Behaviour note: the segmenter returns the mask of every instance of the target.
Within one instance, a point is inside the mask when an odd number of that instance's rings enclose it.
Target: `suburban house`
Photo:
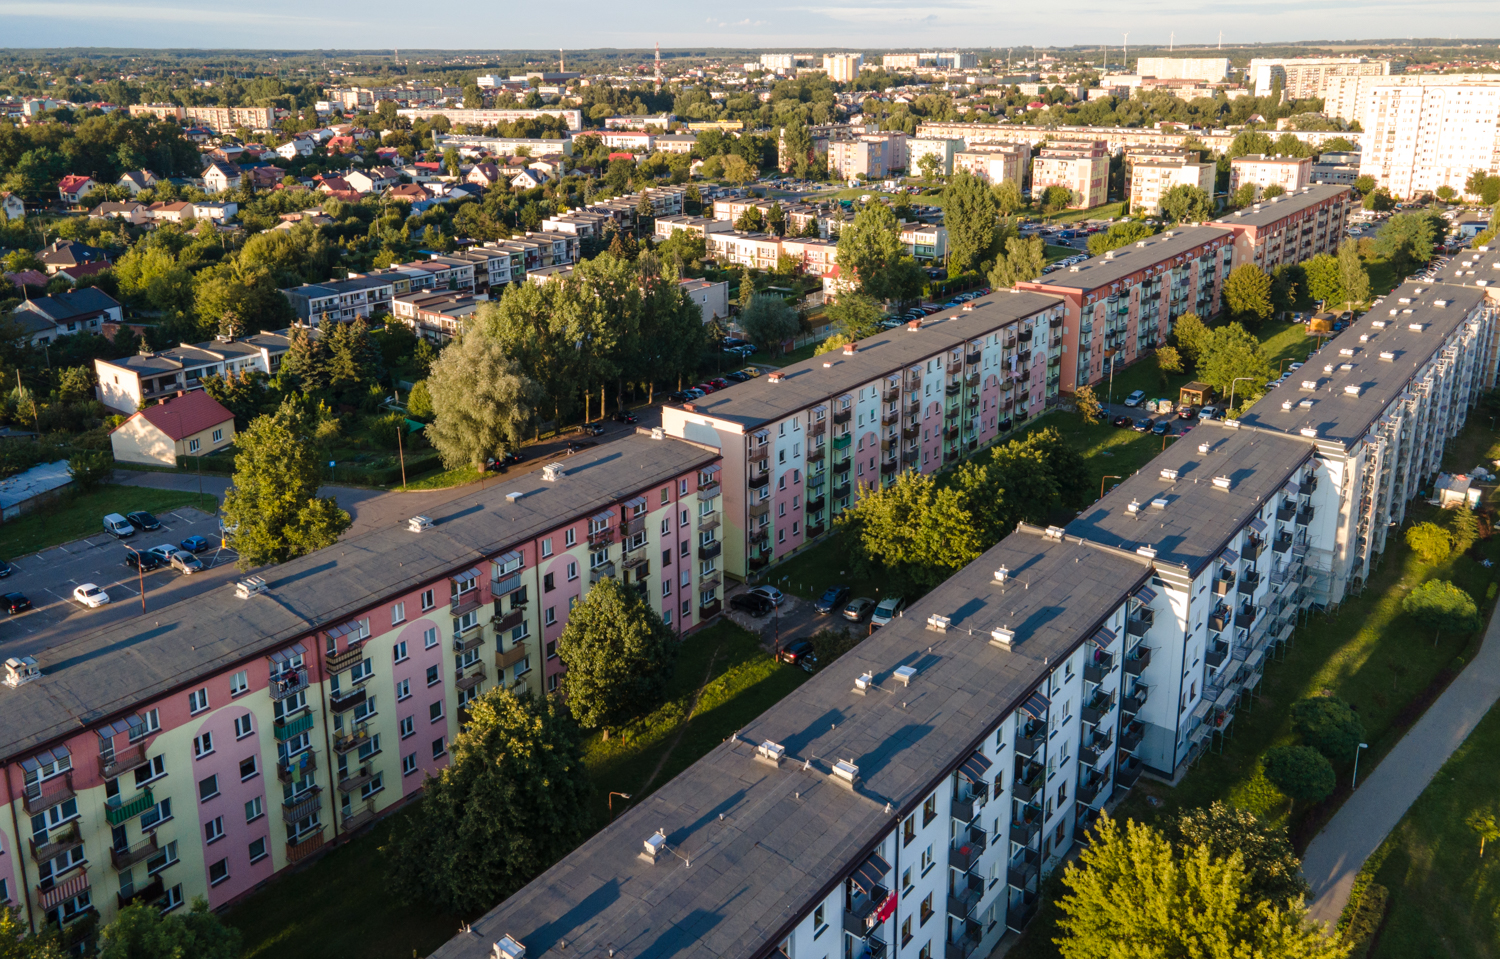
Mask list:
[[[48,273],[53,274],[66,267],[73,267],[86,263],[100,261],[107,262],[107,256],[104,250],[81,243],[67,240],[57,240],[36,255]]]
[[[309,137],[299,136],[277,148],[275,152],[280,156],[289,160],[311,155],[317,145],[317,141]]]
[[[61,199],[67,204],[76,206],[82,203],[83,197],[97,185],[92,178],[87,176],[70,175],[65,177],[58,183],[58,188]]]
[[[493,163],[475,163],[466,176],[467,182],[474,183],[486,187],[491,187],[497,185],[504,179],[504,175],[499,167]]]
[[[0,210],[6,219],[19,219],[25,215],[25,206],[21,197],[13,192],[0,192]]]
[[[349,187],[362,194],[381,192],[400,182],[400,172],[390,167],[375,166],[367,170],[354,170],[344,176],[343,180]]]
[[[528,169],[520,172],[511,180],[511,188],[516,189],[530,189],[539,187],[550,181],[551,177],[537,169]]]
[[[221,448],[233,441],[235,433],[233,414],[203,390],[178,395],[134,413],[109,434],[116,461],[175,467],[180,456],[200,456]]]
[[[195,219],[206,219],[218,224],[223,224],[234,218],[237,213],[238,207],[236,203],[228,202],[223,203],[203,202],[197,202],[192,204],[193,209],[192,214]]]
[[[150,209],[147,205],[132,201],[116,202],[111,201],[102,203],[88,213],[90,217],[109,218],[117,218],[134,225],[150,222],[153,218]]]
[[[132,195],[138,194],[141,190],[154,187],[159,180],[151,171],[144,170],[124,172],[116,184],[129,190]]]
[[[202,174],[205,192],[216,193],[239,188],[241,184],[242,172],[239,166],[231,162],[219,161],[210,161]]]
[[[102,324],[108,322],[120,323],[123,318],[123,309],[120,303],[95,286],[39,298],[26,300],[17,307],[18,313],[30,312],[52,323],[57,336],[83,332],[99,332]]]
[[[186,201],[176,201],[172,202],[157,202],[152,204],[150,208],[151,216],[155,221],[179,223],[194,218],[194,204]]]

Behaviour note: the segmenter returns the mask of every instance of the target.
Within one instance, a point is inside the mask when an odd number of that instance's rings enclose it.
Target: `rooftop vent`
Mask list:
[[[781,381],[783,377],[782,372],[772,372],[767,375],[767,381],[771,383],[777,383]]]
[[[651,431],[651,438],[654,440],[664,440],[666,436],[665,430],[661,427],[653,427]]]
[[[1282,406],[1283,411],[1290,411],[1293,407],[1294,404],[1292,400],[1288,399],[1283,401]]]
[[[1060,541],[1063,537],[1065,532],[1063,528],[1056,526],[1048,526],[1044,533],[1047,538]]]
[[[1394,361],[1395,357],[1394,352],[1388,351],[1382,351],[1379,355],[1380,360],[1389,362]]]
[[[507,502],[514,503],[523,497],[524,493],[520,491],[513,491],[505,494],[505,498]]]
[[[1300,383],[1303,390],[1317,390],[1317,381],[1313,380],[1304,380]]]
[[[854,355],[857,351],[858,345],[854,342],[844,344],[843,349],[843,355],[850,356]]]
[[[1232,481],[1229,476],[1215,476],[1212,481],[1213,485],[1217,488],[1227,490],[1232,487]]]
[[[1302,436],[1315,439],[1318,435],[1317,429],[1312,427],[1304,427],[1299,431]]]
[[[963,305],[962,310],[966,312],[972,312],[976,305],[972,302],[968,302]]]
[[[506,935],[493,944],[493,959],[525,959],[525,947],[511,936]]]
[[[852,789],[860,785],[860,780],[858,766],[851,761],[839,760],[833,764],[831,772],[836,780]]]
[[[1377,329],[1384,329],[1386,325],[1386,321],[1377,319],[1371,321],[1372,328]]]
[[[1128,504],[1126,508],[1129,513],[1138,513],[1141,508],[1141,504],[1138,500],[1132,499],[1132,501]]]
[[[1168,500],[1164,497],[1157,497],[1151,500],[1151,507],[1158,509],[1165,509],[1168,504]]]
[[[1440,308],[1445,308],[1449,305],[1451,301],[1444,299],[1437,299],[1433,301],[1433,306]]]
[[[996,582],[1003,584],[1009,579],[1009,570],[1002,564],[994,573],[994,578]]]
[[[1370,334],[1366,333],[1361,333],[1359,339],[1362,344],[1368,342],[1370,338]]]
[[[1115,258],[1115,250],[1109,250],[1104,255],[1104,259],[1111,260]]]
[[[1341,356],[1352,356],[1355,354],[1355,350],[1352,348],[1346,347],[1339,350]]]
[[[874,685],[872,673],[866,672],[859,675],[855,681],[854,692],[862,694],[866,693],[871,686]]]
[[[1403,304],[1410,304],[1413,302],[1411,297],[1398,297],[1398,303]]]
[[[893,678],[898,681],[904,686],[908,686],[917,673],[916,667],[908,665],[903,665],[893,670]]]
[[[639,857],[654,864],[666,850],[666,837],[663,830],[659,829],[656,833],[644,841],[643,850]]]
[[[909,321],[906,325],[909,331],[917,331],[921,329],[922,323],[922,319],[914,319]]]
[[[1324,373],[1331,374],[1334,370],[1334,364],[1329,363],[1324,365]]]
[[[1396,308],[1392,308],[1389,312],[1390,315],[1395,316],[1399,315],[1400,310]]]
[[[1358,385],[1352,384],[1345,386],[1343,392],[1347,395],[1357,397],[1361,394],[1361,387]]]
[[[1138,248],[1145,248],[1149,246],[1149,242],[1143,240],[1138,242],[1134,245]]]
[[[1348,372],[1354,370],[1354,364],[1350,363],[1344,363],[1339,365],[1339,370],[1343,372]]]
[[[1314,404],[1314,400],[1310,398],[1304,398],[1298,405],[1302,408],[1307,409],[1311,408]]]
[[[1177,479],[1179,474],[1177,469],[1173,468],[1162,468],[1160,471],[1160,477],[1165,480],[1174,481]]]
[[[997,627],[991,631],[991,642],[995,645],[1008,649],[1012,646],[1015,636],[1014,631],[1010,629],[1001,627]]]
[[[237,597],[241,599],[247,599],[253,595],[266,591],[268,587],[264,579],[259,576],[249,576],[235,584],[235,592]]]
[[[1423,324],[1419,323],[1409,323],[1408,326],[1409,331],[1414,332],[1421,332],[1423,329]]]
[[[7,658],[5,664],[6,674],[4,678],[5,684],[12,687],[17,687],[40,677],[40,670],[34,657],[27,655]]]
[[[415,533],[419,533],[434,526],[432,519],[424,515],[417,515],[408,519],[408,531]]]
[[[1153,559],[1157,556],[1157,551],[1155,548],[1148,546],[1141,546],[1136,549],[1137,554],[1149,559]]]
[[[767,739],[756,748],[756,759],[766,762],[779,767],[785,756],[786,750],[784,746]]]
[[[1207,442],[1203,442],[1198,447],[1200,454],[1206,454],[1210,452],[1211,448],[1211,444]]]
[[[939,631],[946,631],[951,624],[951,618],[937,614],[933,614],[927,618],[927,628]]]

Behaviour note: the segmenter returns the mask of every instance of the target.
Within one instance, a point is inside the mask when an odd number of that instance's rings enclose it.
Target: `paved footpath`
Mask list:
[[[1313,890],[1308,918],[1335,926],[1347,904],[1356,875],[1447,760],[1500,696],[1500,611],[1496,612],[1486,630],[1480,652],[1361,784],[1309,846],[1303,860],[1303,871]]]

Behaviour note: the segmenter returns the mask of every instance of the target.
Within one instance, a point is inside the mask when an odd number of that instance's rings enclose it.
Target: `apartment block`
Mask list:
[[[269,130],[274,128],[277,117],[286,115],[286,111],[268,107],[253,107],[179,106],[172,104],[138,104],[129,106],[129,113],[131,117],[151,116],[157,119],[171,119],[183,125],[189,124],[207,127],[218,132],[229,132],[242,127],[254,130]]]
[[[913,175],[921,172],[921,161],[926,156],[931,155],[937,158],[939,175],[950,176],[954,171],[954,156],[963,151],[966,145],[963,140],[954,138],[935,138],[933,139],[909,139],[907,145],[910,171]]]
[[[653,225],[653,235],[659,240],[667,239],[677,232],[682,231],[701,237],[713,232],[722,232],[732,230],[732,221],[728,219],[708,218],[698,216],[679,215],[655,218]]]
[[[1257,58],[1250,61],[1246,74],[1257,97],[1269,96],[1276,82],[1280,80],[1286,99],[1324,98],[1333,78],[1357,76],[1387,76],[1402,72],[1404,66],[1401,62],[1386,60],[1371,60],[1362,57],[1334,58],[1297,58],[1293,59]]]
[[[406,117],[413,121],[445,117],[453,124],[477,125],[481,127],[526,120],[536,120],[545,117],[555,117],[563,120],[569,132],[583,130],[582,110],[574,108],[552,108],[544,107],[532,109],[512,108],[488,109],[423,108],[399,109],[397,115]]]
[[[1252,184],[1256,187],[1255,195],[1258,200],[1268,186],[1278,186],[1287,194],[1309,185],[1312,181],[1313,161],[1311,157],[1245,155],[1231,159],[1229,191],[1233,193],[1243,185]]]
[[[934,224],[901,221],[898,225],[898,238],[905,251],[918,260],[939,260],[946,257],[948,234],[945,226]]]
[[[1160,198],[1177,186],[1188,186],[1202,191],[1212,198],[1217,168],[1214,163],[1193,162],[1180,158],[1141,157],[1130,165],[1129,192],[1130,212],[1155,215],[1161,212]]]
[[[883,179],[895,171],[905,169],[907,164],[906,135],[898,132],[864,135],[852,140],[832,140],[827,147],[827,169],[845,179],[854,179],[861,176],[871,179]]]
[[[1018,188],[1024,189],[1026,176],[1031,159],[1029,144],[979,144],[967,148],[953,157],[954,172],[965,171],[992,185],[1008,180],[1014,182]]]
[[[1463,195],[1467,179],[1476,170],[1500,174],[1500,79],[1478,80],[1462,83],[1379,84],[1372,87],[1366,109],[1360,171],[1400,198],[1413,198],[1448,186]]]
[[[825,54],[822,59],[823,70],[831,81],[838,82],[851,82],[857,78],[862,67],[863,57],[859,54]]]
[[[315,327],[324,319],[339,322],[350,322],[356,317],[368,318],[375,313],[390,313],[393,292],[392,278],[383,271],[345,280],[333,280],[317,284],[304,284],[298,287],[281,290],[303,323]]]
[[[572,603],[607,577],[637,588],[675,629],[688,631],[719,611],[720,574],[716,565],[717,453],[691,444],[638,433],[511,482],[458,499],[427,517],[344,539],[336,546],[153,612],[150,622],[129,619],[69,637],[68,644],[9,658],[0,697],[0,759],[7,785],[0,825],[0,882],[23,922],[35,929],[95,916],[105,924],[127,903],[146,902],[170,911],[201,895],[216,909],[354,832],[419,793],[424,775],[440,772],[473,698],[499,685],[538,694],[555,689],[562,670],[555,649]]]
[[[439,346],[444,345],[461,334],[484,300],[468,294],[425,291],[396,296],[393,301],[393,316],[413,329],[419,336]]]
[[[1038,414],[1057,393],[1063,321],[1062,302],[1057,297],[1002,290],[969,305],[849,344],[843,351],[801,362],[678,407],[664,407],[663,426],[667,433],[722,450],[724,473],[723,533],[726,574],[741,579],[822,536],[862,490],[890,484],[901,470],[937,471]]]
[[[1080,386],[1098,384],[1110,378],[1111,370],[1134,363],[1164,343],[1177,318],[1190,311],[1205,317],[1218,312],[1223,282],[1230,269],[1233,235],[1216,224],[1167,231],[1016,287],[1064,298],[1060,375],[1068,393]]]
[[[1300,263],[1320,253],[1335,253],[1342,240],[1349,213],[1353,205],[1353,194],[1349,187],[1337,185],[1311,185],[1294,192],[1263,201],[1220,218],[1213,223],[1234,233],[1234,267],[1253,262],[1268,273],[1283,263]]]
[[[1063,186],[1072,192],[1073,200],[1068,207],[1075,209],[1089,209],[1104,204],[1107,200],[1107,187],[1109,167],[1109,154],[1103,141],[1054,141],[1041,148],[1032,164],[1031,186],[1034,197],[1050,186]]]
[[[148,351],[116,360],[95,359],[98,398],[106,407],[130,415],[143,405],[165,399],[181,392],[202,389],[204,380],[213,375],[226,377],[252,371],[271,376],[278,372],[281,360],[289,347],[288,330],[265,332],[235,338],[221,337],[209,342],[186,344],[159,351]]]
[[[442,152],[451,147],[458,150],[462,157],[474,157],[484,154],[495,156],[513,156],[525,149],[532,156],[545,156],[551,154],[569,156],[573,155],[574,142],[571,137],[559,139],[487,136],[475,134],[462,135],[454,134],[434,134],[435,149]]]
[[[1230,66],[1229,58],[1214,57],[1207,58],[1140,57],[1136,63],[1136,73],[1143,77],[1174,80],[1194,80],[1210,83],[1224,82],[1228,77]]]
[[[781,240],[773,234],[753,233],[737,230],[729,232],[713,232],[705,235],[706,254],[722,263],[728,263],[755,269],[774,270],[781,251]]]

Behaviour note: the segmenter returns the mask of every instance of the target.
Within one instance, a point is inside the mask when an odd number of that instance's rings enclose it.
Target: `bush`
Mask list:
[[[1438,633],[1445,631],[1466,633],[1479,628],[1480,620],[1475,602],[1469,594],[1449,581],[1431,580],[1414,588],[1402,601],[1403,609],[1424,626]]]
[[[1303,745],[1278,746],[1267,751],[1262,761],[1266,778],[1284,794],[1296,801],[1307,803],[1319,802],[1333,792],[1336,782],[1334,770],[1328,759],[1314,747]]]
[[[1446,560],[1452,551],[1452,539],[1448,531],[1431,522],[1423,522],[1410,527],[1405,534],[1406,542],[1426,564],[1436,565]]]
[[[819,668],[825,668],[832,662],[856,646],[864,637],[845,628],[822,627],[810,638]]]
[[[1352,947],[1348,959],[1365,959],[1371,952],[1376,938],[1384,922],[1389,900],[1389,893],[1386,887],[1371,882],[1364,890],[1351,919],[1343,933],[1344,942]]]
[[[1365,736],[1365,730],[1359,717],[1346,702],[1335,697],[1316,697],[1298,701],[1292,706],[1291,713],[1294,729],[1304,741],[1331,760],[1346,761],[1352,759],[1359,744]]]

